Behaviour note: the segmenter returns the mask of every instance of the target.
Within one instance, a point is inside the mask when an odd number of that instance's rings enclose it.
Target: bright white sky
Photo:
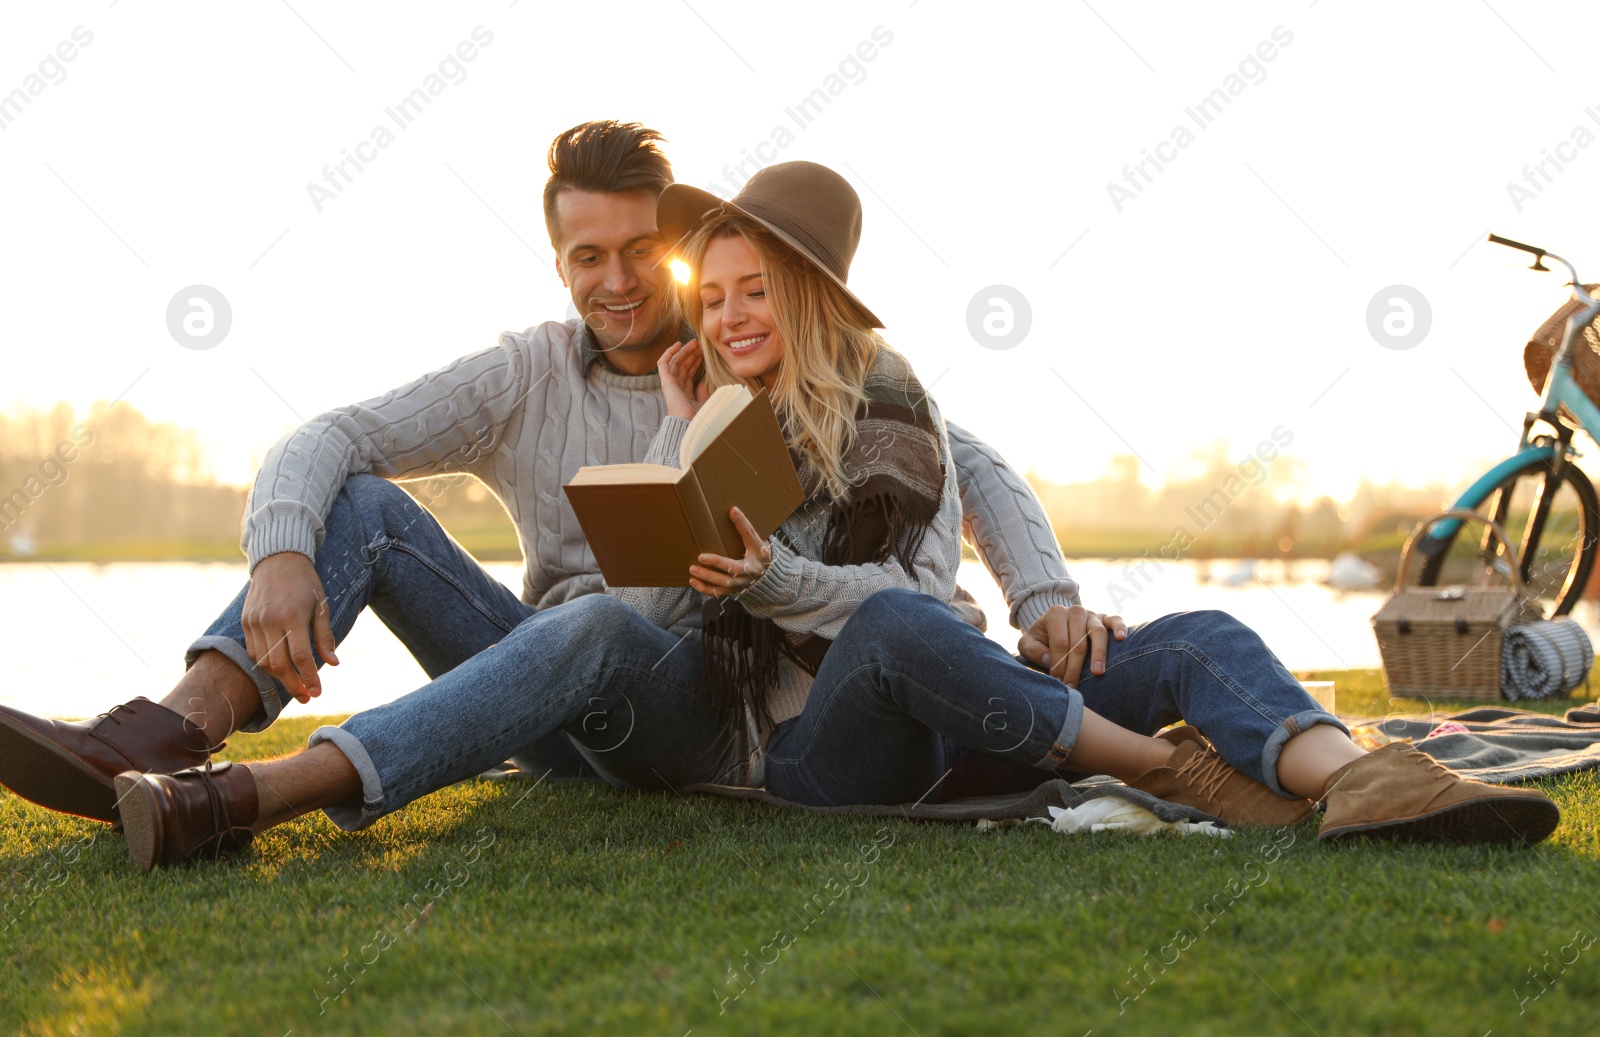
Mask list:
[[[793,137],[774,159],[806,158],[839,168],[864,196],[866,232],[851,279],[950,415],[995,443],[1016,465],[1062,481],[1097,477],[1112,453],[1138,452],[1150,481],[1221,437],[1241,454],[1283,424],[1310,476],[1300,492],[1349,493],[1357,479],[1457,482],[1514,444],[1519,416],[1535,402],[1521,369],[1522,342],[1564,296],[1555,276],[1520,272],[1511,254],[1477,242],[1488,229],[1560,251],[1600,281],[1599,146],[1562,145],[1571,162],[1517,212],[1506,187],[1581,127],[1600,135],[1594,4],[1253,4],[860,2],[783,6],[703,0],[348,5],[299,0],[251,5],[102,3],[8,6],[0,39],[0,94],[17,87],[81,24],[94,38],[0,133],[2,406],[124,397],[147,414],[201,429],[219,477],[245,482],[270,443],[304,416],[380,392],[516,330],[568,313],[539,216],[545,147],[556,132],[590,117],[638,119],[665,131],[680,179],[705,187],[784,124]],[[319,215],[305,188],[358,143],[478,25],[493,36],[459,77]],[[181,349],[166,330],[165,308],[180,287],[216,286],[233,306],[231,333],[210,351]],[[1392,283],[1415,286],[1431,303],[1433,328],[1406,352],[1379,347],[1366,328],[1368,300]],[[1015,349],[983,349],[967,331],[968,301],[991,284],[1012,285],[1031,302],[1032,329]],[[1292,39],[1205,129],[1185,115],[1280,26]],[[786,114],[878,30],[873,60],[845,68],[843,91],[803,129]],[[1118,213],[1106,191],[1145,150],[1176,156]],[[1181,124],[1194,135],[1185,149],[1156,148]]]

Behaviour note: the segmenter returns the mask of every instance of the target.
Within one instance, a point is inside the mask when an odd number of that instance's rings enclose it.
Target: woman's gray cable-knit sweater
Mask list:
[[[582,466],[643,461],[666,416],[658,375],[622,375],[605,363],[581,323],[574,319],[503,334],[497,346],[465,357],[374,399],[329,411],[287,435],[271,449],[252,488],[243,521],[242,544],[252,570],[267,555],[291,550],[313,557],[322,540],[324,520],[346,478],[363,472],[401,481],[464,471],[476,476],[494,491],[511,514],[526,561],[522,600],[540,609],[605,589],[599,569],[561,488]],[[1077,584],[1070,579],[1041,506],[1031,490],[990,448],[954,425],[948,425],[951,454],[965,512],[963,529],[1006,594],[1013,625],[1024,629],[1052,606],[1077,604]],[[680,633],[699,625],[693,609],[675,629]]]

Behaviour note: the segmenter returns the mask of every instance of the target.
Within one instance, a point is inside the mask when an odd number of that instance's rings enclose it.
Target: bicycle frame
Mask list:
[[[1527,417],[1517,453],[1494,466],[1463,492],[1452,506],[1474,510],[1510,475],[1532,460],[1546,457],[1558,466],[1578,453],[1571,443],[1572,431],[1558,417],[1559,408],[1564,407],[1577,419],[1577,427],[1594,437],[1600,428],[1600,411],[1581,389],[1572,376],[1572,348],[1595,311],[1591,307],[1572,316],[1562,345],[1551,365],[1539,411]],[[1448,519],[1434,524],[1422,549],[1440,550],[1455,536],[1461,524],[1460,520]],[[1532,436],[1532,430],[1539,420],[1556,429],[1556,435]],[[1529,526],[1535,539],[1542,528],[1544,516],[1541,512]],[[1541,507],[1549,507],[1541,494]]]

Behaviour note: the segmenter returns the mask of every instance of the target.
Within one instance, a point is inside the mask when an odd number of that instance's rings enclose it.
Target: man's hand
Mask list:
[[[1066,683],[1075,684],[1082,678],[1085,659],[1089,661],[1089,675],[1104,674],[1108,634],[1120,641],[1126,637],[1127,628],[1120,616],[1103,614],[1076,605],[1071,607],[1054,606],[1038,619],[1020,638],[1018,653],[1030,662],[1048,668],[1050,674]]]
[[[242,613],[247,655],[281,682],[301,704],[320,694],[321,685],[311,645],[315,639],[316,650],[329,665],[338,665],[324,589],[309,558],[297,552],[281,552],[262,559],[253,572]]]

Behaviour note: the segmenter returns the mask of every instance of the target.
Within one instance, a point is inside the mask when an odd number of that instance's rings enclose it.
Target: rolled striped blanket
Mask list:
[[[1503,638],[1501,669],[1502,692],[1506,699],[1543,699],[1563,696],[1587,680],[1594,661],[1594,650],[1588,637],[1579,625],[1567,616],[1556,620],[1540,621],[1509,628]]]

